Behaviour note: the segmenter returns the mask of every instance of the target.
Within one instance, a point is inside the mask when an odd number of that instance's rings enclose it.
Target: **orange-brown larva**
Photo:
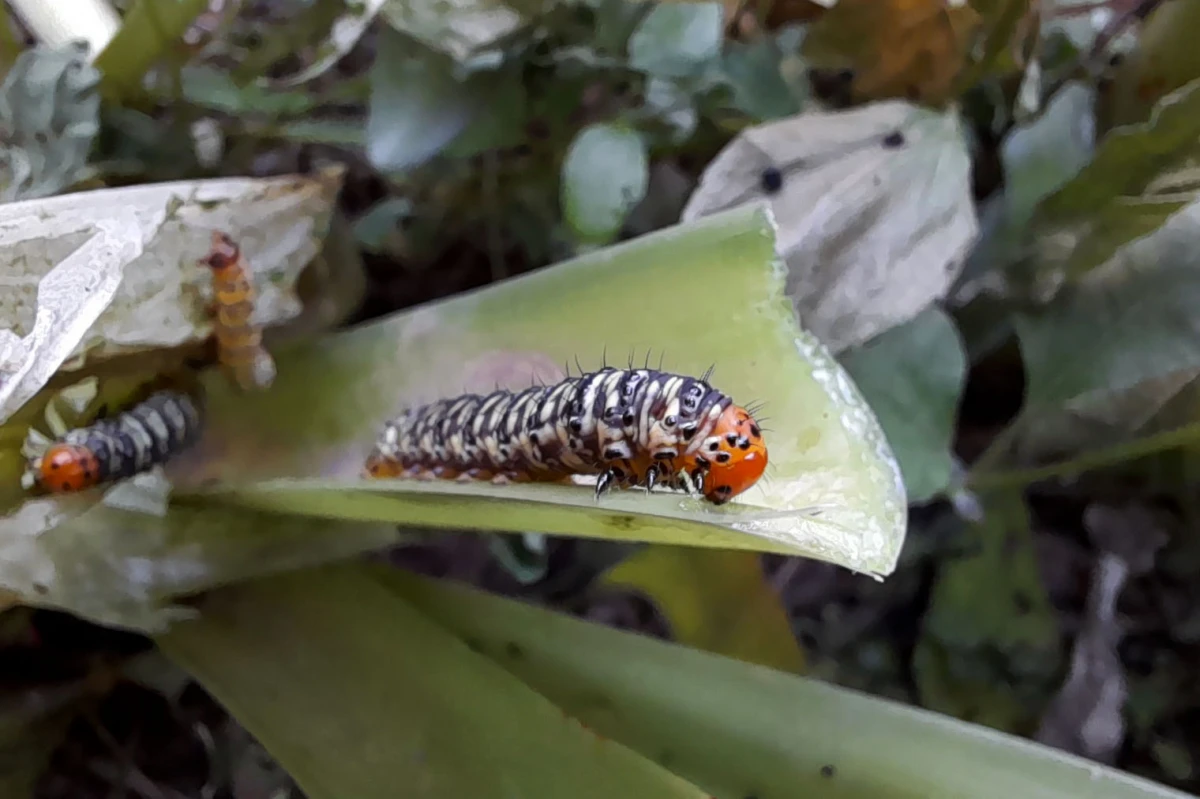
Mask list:
[[[650,369],[619,369],[607,367],[547,386],[537,386],[518,392],[499,390],[487,395],[468,394],[410,409],[388,422],[365,466],[368,474],[381,478],[492,480],[496,482],[563,481],[573,475],[597,475],[597,498],[610,488],[661,485],[695,492],[720,505],[754,486],[767,468],[767,447],[753,415],[706,382],[708,375],[698,379]]]
[[[239,247],[228,234],[213,232],[211,250],[200,263],[211,270],[214,299],[214,332],[219,362],[236,385],[244,390],[261,390],[270,386],[276,374],[274,361],[262,343],[262,331],[252,320],[256,298],[248,267]]]

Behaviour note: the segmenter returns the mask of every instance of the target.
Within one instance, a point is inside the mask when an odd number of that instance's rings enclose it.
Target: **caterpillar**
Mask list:
[[[486,395],[466,394],[410,409],[386,423],[365,465],[367,475],[378,478],[489,480],[494,482],[569,481],[571,475],[597,475],[596,499],[614,487],[651,489],[660,485],[698,495],[719,506],[757,483],[767,465],[767,447],[753,414],[707,383],[711,370],[699,379],[648,369],[621,369],[605,366],[601,370],[516,392],[500,389]]]
[[[265,389],[273,382],[276,372],[274,361],[263,346],[261,329],[252,323],[251,318],[254,310],[255,294],[247,265],[238,245],[226,234],[214,230],[210,252],[199,262],[211,270],[214,296],[214,331],[217,347],[217,357],[230,379],[242,390]]]
[[[44,438],[26,453],[28,461],[22,481],[27,489],[36,485],[51,493],[75,492],[133,476],[165,463],[172,457],[187,448],[196,438],[203,422],[203,404],[198,398],[178,390],[162,390],[151,394],[143,401],[111,418],[101,419],[89,426],[67,431],[53,441]]]

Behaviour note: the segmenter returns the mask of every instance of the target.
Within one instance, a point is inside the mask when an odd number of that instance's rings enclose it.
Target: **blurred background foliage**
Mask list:
[[[1200,788],[1200,549],[1198,523],[1200,308],[1200,57],[1192,42],[1200,20],[1200,0],[771,0],[673,3],[624,0],[452,0],[428,5],[386,0],[206,1],[135,0],[56,18],[38,3],[10,2],[0,33],[0,176],[6,202],[76,189],[191,178],[307,172],[333,161],[348,169],[338,206],[366,265],[365,299],[349,323],[444,298],[717,210],[759,200],[771,204],[790,293],[805,325],[828,344],[871,404],[899,461],[911,505],[908,541],[898,571],[881,583],[814,560],[527,536],[419,535],[381,558],[426,575],[453,579],[618,628],[867,692],[1034,740],[1195,794]],[[149,639],[89,625],[64,614],[15,608],[0,616],[0,774],[5,796],[301,797],[293,778],[200,685],[151,652]],[[162,644],[174,660],[215,685],[247,662],[200,663],[195,652],[261,635],[253,587],[228,599],[249,615]],[[344,598],[339,577],[329,579],[330,619],[353,619]],[[441,654],[452,645],[416,622],[402,628]],[[279,723],[298,726],[324,707],[316,697]],[[362,612],[390,618],[390,597],[380,588]],[[329,634],[344,647],[367,646],[348,623]],[[296,624],[317,623],[318,610],[298,606]],[[626,297],[632,314],[657,298]],[[708,774],[732,798],[732,777]]]

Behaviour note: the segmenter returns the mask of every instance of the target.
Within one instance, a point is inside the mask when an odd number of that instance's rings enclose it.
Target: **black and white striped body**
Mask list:
[[[732,404],[731,398],[699,379],[648,369],[620,369],[608,367],[548,386],[539,386],[516,392],[499,390],[487,395],[467,394],[407,410],[386,425],[367,464],[371,474],[422,479],[490,479],[497,482],[560,480],[571,475],[600,475],[599,493],[610,485],[649,485],[661,482],[683,488],[679,473],[683,461],[704,464],[703,451],[721,413]]]
[[[82,447],[94,456],[96,471],[95,484],[127,478],[164,463],[194,442],[201,428],[204,411],[197,400],[185,393],[174,391],[159,391],[133,407],[109,419],[102,419],[87,427],[69,431],[60,440],[61,444]]]

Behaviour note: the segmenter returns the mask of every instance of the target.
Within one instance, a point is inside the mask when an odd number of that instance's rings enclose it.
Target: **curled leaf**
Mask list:
[[[814,339],[798,327],[775,263],[772,228],[763,209],[752,207],[666,230],[458,298],[395,316],[277,354],[279,376],[270,390],[246,396],[235,394],[217,378],[208,379],[210,426],[194,451],[183,455],[175,472],[177,490],[199,501],[337,518],[398,522],[408,525],[556,534],[807,554],[875,574],[890,573],[902,542],[907,510],[897,469],[873,416],[842,369]],[[598,368],[606,350],[612,363],[651,357],[673,371],[699,375],[715,362],[714,384],[740,401],[763,400],[768,407],[770,463],[766,480],[721,508],[671,492],[620,492],[597,503],[588,487],[362,479],[365,460],[386,419],[407,406],[469,391],[528,387],[532,380],[561,380],[567,362]],[[612,296],[655,296],[661,292],[675,299],[650,313],[631,313],[613,325]],[[697,324],[697,320],[719,317],[730,324]]]

